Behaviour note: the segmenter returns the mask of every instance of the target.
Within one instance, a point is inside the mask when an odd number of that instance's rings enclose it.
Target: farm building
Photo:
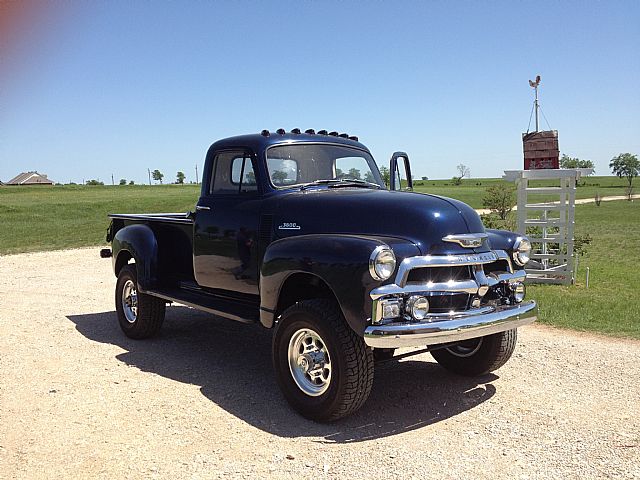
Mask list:
[[[28,172],[24,172],[18,175],[6,183],[5,185],[11,186],[22,185],[52,185],[55,183],[53,181],[47,178],[47,175],[39,173],[35,171]]]

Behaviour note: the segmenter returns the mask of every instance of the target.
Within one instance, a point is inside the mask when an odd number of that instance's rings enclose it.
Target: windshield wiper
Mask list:
[[[380,185],[362,180],[358,179],[321,179],[303,184],[300,188],[303,190],[311,186],[316,185],[322,185],[326,184],[331,188],[337,188],[342,187],[355,186],[365,188],[372,188],[381,189]]]
[[[352,186],[356,186],[365,188],[369,188],[374,187],[377,189],[383,188],[379,185],[374,183],[359,179],[352,179],[348,178],[346,179],[340,179],[339,183],[333,183],[328,186],[331,188],[335,187]]]

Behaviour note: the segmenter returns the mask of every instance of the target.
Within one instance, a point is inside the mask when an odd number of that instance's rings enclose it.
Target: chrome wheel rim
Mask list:
[[[123,287],[122,302],[122,306],[125,317],[128,323],[134,323],[137,318],[138,303],[137,296],[137,288],[135,284],[132,280],[127,280]]]
[[[468,340],[458,345],[451,347],[445,348],[448,352],[455,356],[463,358],[472,356],[478,352],[483,342],[482,338],[477,339]]]
[[[289,367],[292,377],[299,389],[309,396],[318,396],[323,394],[329,387],[331,380],[331,360],[325,343],[318,333],[313,330],[305,328],[296,331],[292,336],[289,343],[288,352],[288,359]]]

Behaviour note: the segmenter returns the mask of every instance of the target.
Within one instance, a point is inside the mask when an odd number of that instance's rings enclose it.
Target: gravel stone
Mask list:
[[[473,379],[450,375],[426,354],[378,365],[370,400],[353,416],[333,424],[317,424],[301,418],[288,407],[276,385],[270,359],[271,332],[260,328],[218,319],[186,307],[170,306],[160,336],[146,341],[131,341],[120,332],[114,310],[114,278],[109,260],[99,259],[99,248],[0,256],[0,479],[105,478],[215,479],[219,478],[444,479],[583,479],[600,478],[640,479],[640,342],[531,325],[521,329],[515,356],[496,373]]]

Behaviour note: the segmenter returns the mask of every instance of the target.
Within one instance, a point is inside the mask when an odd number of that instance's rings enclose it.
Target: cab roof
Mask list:
[[[210,152],[220,150],[236,148],[240,147],[249,148],[256,153],[261,152],[274,145],[284,144],[307,143],[328,143],[355,147],[369,152],[368,148],[358,141],[358,137],[332,132],[328,133],[325,129],[316,133],[312,130],[308,130],[302,134],[297,128],[288,133],[280,129],[274,132],[270,132],[263,129],[262,133],[234,136],[219,140],[212,144],[209,150]]]

